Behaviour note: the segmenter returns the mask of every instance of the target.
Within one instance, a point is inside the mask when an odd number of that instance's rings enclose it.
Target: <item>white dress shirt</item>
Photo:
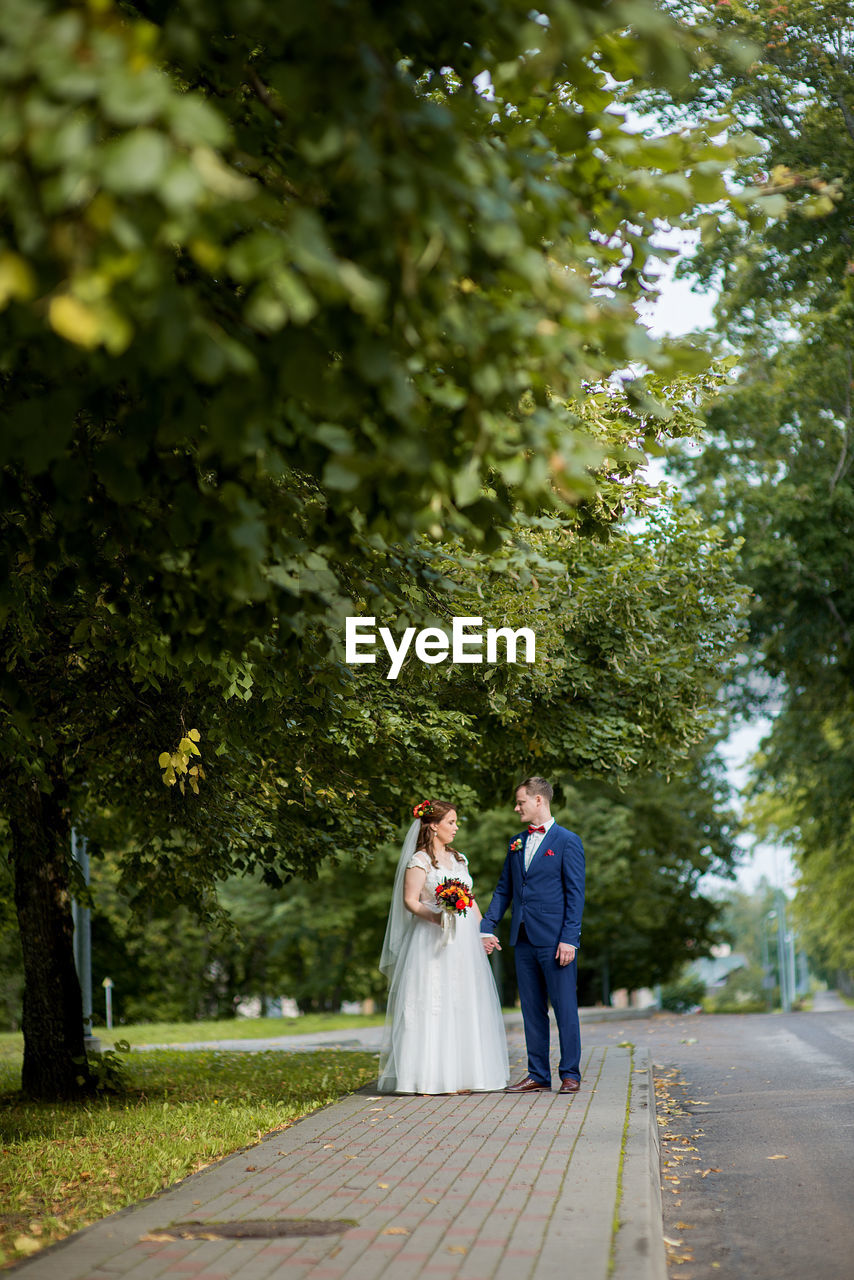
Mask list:
[[[535,832],[528,835],[525,847],[525,870],[527,873],[534,855],[551,827],[553,826],[555,821],[551,816],[548,821],[542,824],[545,828],[544,833]]]

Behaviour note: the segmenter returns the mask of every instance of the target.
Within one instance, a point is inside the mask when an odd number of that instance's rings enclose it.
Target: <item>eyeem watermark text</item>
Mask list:
[[[349,664],[376,663],[377,635],[392,659],[387,679],[397,679],[414,637],[414,654],[419,661],[432,665],[448,660],[457,664],[496,663],[501,660],[514,664],[518,662],[517,651],[521,645],[523,653],[522,661],[531,664],[536,661],[536,637],[531,629],[524,627],[514,630],[508,627],[482,629],[482,617],[452,617],[450,637],[442,628],[429,627],[416,632],[416,627],[406,627],[398,644],[388,627],[375,628],[376,618],[372,616],[347,616],[345,624],[345,661]],[[499,642],[503,643],[504,657],[499,659]]]

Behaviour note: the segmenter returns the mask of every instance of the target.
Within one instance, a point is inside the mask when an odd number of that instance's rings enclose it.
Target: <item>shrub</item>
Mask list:
[[[683,1013],[688,1012],[700,1005],[705,993],[705,986],[701,979],[690,975],[684,975],[681,979],[666,985],[662,988],[661,1004],[663,1009],[675,1013]]]
[[[707,997],[704,1003],[705,1011],[713,1013],[751,1013],[768,1011],[769,994],[775,1003],[779,1003],[779,994],[775,991],[768,991],[763,987],[764,972],[759,966],[751,966],[737,969],[730,973],[719,991]]]

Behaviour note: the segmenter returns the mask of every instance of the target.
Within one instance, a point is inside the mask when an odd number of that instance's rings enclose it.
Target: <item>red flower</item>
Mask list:
[[[551,849],[547,849],[546,852],[546,856],[550,856],[551,857],[555,856],[554,851]]]
[[[465,915],[468,908],[473,907],[473,898],[466,887],[459,880],[449,879],[436,886],[435,895],[438,903],[449,913]]]

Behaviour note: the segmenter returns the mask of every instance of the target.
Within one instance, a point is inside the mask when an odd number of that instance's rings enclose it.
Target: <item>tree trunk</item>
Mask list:
[[[50,794],[42,793],[33,782],[12,793],[10,820],[15,902],[22,944],[25,982],[23,1000],[24,1059],[21,1088],[30,1096],[48,1100],[80,1097],[91,1090],[91,1078],[86,1063],[81,992],[74,960],[69,868],[70,821],[60,786]]]

